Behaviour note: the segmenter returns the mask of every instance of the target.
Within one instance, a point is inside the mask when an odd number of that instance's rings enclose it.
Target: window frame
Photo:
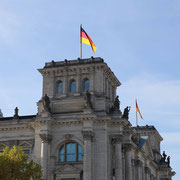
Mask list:
[[[58,163],[63,163],[61,164],[66,163],[81,163],[83,162],[83,150],[82,146],[78,143],[74,141],[67,141],[69,142],[65,142],[62,144],[61,145],[58,150]],[[74,143],[75,145],[75,161],[67,161],[67,154],[68,156],[67,152],[66,145],[71,143]],[[64,149],[63,160],[65,161],[60,161],[60,155],[61,157],[60,151],[62,147]],[[81,148],[81,150],[82,152],[79,152],[78,147],[79,145]],[[81,155],[81,160],[77,160],[79,159],[78,157],[80,153]]]
[[[84,93],[85,91],[89,91],[90,87],[90,80],[87,78],[86,77],[83,81],[83,89]],[[88,89],[85,89],[85,82],[88,81]]]
[[[57,94],[63,94],[63,81],[59,80],[58,82],[57,80],[56,86],[56,90]],[[59,92],[59,86],[61,82],[62,84],[62,92]]]
[[[69,85],[69,92],[71,93],[75,93],[77,89],[76,79],[75,81],[75,79],[71,79]],[[75,82],[75,89],[76,90],[72,91],[72,83]]]
[[[23,151],[28,157],[27,161],[30,161],[31,159],[31,150],[27,148],[23,148]],[[24,152],[27,151],[29,152],[29,156],[27,153]]]

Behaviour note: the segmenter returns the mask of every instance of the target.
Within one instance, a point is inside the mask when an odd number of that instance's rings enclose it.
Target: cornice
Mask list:
[[[0,131],[6,131],[17,130],[30,129],[33,127],[31,125],[19,126],[11,126],[9,125],[5,127],[0,127]]]

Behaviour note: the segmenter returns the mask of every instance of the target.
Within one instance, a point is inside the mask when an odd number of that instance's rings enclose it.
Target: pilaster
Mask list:
[[[42,142],[41,143],[41,163],[43,174],[43,179],[46,180],[48,179],[48,160],[49,156],[48,147],[48,143],[52,140],[52,136],[49,134],[39,134],[40,137]]]
[[[91,143],[93,139],[94,135],[95,134],[91,131],[82,131],[82,133],[84,141],[84,150],[83,165],[83,179],[86,180],[92,180],[92,143]]]
[[[121,180],[123,179],[122,164],[122,144],[123,136],[121,135],[115,135],[114,137],[113,135],[112,141],[113,139],[113,143],[115,146],[115,180]]]
[[[135,170],[136,168],[136,174],[135,172],[136,176],[136,179],[139,180],[143,180],[142,174],[142,170],[143,164],[141,161],[136,159],[135,161],[134,159]]]
[[[124,145],[125,155],[125,179],[128,180],[132,180],[132,170],[131,155],[131,151],[133,146],[130,144],[126,144]]]
[[[145,180],[150,180],[150,176],[151,172],[150,168],[146,167],[145,168]]]

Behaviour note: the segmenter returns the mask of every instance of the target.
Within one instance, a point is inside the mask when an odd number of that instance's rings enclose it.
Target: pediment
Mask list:
[[[24,148],[32,148],[33,147],[33,143],[27,141],[23,141],[19,143],[19,147],[20,146]]]
[[[154,159],[153,153],[150,142],[148,137],[145,138],[147,138],[146,141],[142,147],[143,150],[147,156],[149,156]]]
[[[75,167],[68,164],[64,165],[64,166],[60,168],[55,171],[55,174],[80,174],[81,170]]]

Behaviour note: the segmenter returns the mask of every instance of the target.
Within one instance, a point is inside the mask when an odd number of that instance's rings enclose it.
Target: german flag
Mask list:
[[[136,114],[138,112],[142,120],[143,120],[143,118],[141,114],[137,104],[137,99],[136,102]]]
[[[81,38],[80,38],[82,43],[84,43],[91,46],[92,49],[95,54],[96,52],[96,47],[92,40],[91,39],[82,27],[81,26],[81,30],[80,34]]]

